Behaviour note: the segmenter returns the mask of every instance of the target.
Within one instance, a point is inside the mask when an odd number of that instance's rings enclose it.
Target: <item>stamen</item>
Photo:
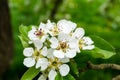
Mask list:
[[[43,34],[43,33],[42,29],[35,31],[34,35],[35,34],[37,36],[42,36]]]

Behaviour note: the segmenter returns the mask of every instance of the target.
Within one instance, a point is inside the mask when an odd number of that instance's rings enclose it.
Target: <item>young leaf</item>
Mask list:
[[[27,37],[29,36],[27,36],[28,34],[28,30],[29,32],[32,28],[32,26],[28,26],[20,25],[19,28],[20,34],[22,34],[22,36]]]
[[[63,77],[63,80],[75,80],[75,78],[70,74],[66,75],[68,76]]]
[[[32,80],[40,71],[40,69],[36,69],[35,67],[32,67],[28,69],[23,75],[21,79],[22,80]]]
[[[24,48],[29,46],[28,41],[23,38],[25,37],[19,36],[18,36]]]
[[[113,46],[109,43],[103,39],[99,37],[94,35],[95,36],[90,36],[94,42],[94,45],[99,48],[103,50],[105,50],[109,51],[114,52],[115,55],[115,50]]]
[[[24,48],[29,46],[28,42],[30,41],[28,37],[28,30],[29,32],[32,28],[32,26],[27,26],[21,25],[19,26],[20,36],[17,37],[19,37]]]
[[[97,47],[96,46],[93,50],[83,51],[84,55],[85,53],[90,55],[95,58],[98,58],[107,59],[111,57],[115,54],[114,52],[101,49]]]
[[[90,55],[95,58],[98,58],[107,59],[111,57],[116,54],[114,48],[113,49],[112,44],[111,46],[108,42],[101,38],[97,36],[91,36],[91,37],[94,42],[95,48],[93,50],[89,50],[83,51],[81,52],[85,54],[86,53]]]
[[[57,73],[56,78],[55,76],[55,80],[63,80],[63,77],[59,74],[61,73]]]

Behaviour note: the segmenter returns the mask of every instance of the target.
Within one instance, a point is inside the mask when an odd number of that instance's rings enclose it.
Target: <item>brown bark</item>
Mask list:
[[[7,0],[0,0],[0,75],[2,75],[5,71],[10,63],[12,56],[13,48],[13,44],[12,33],[10,21],[10,15],[9,11],[8,2]]]
[[[113,69],[120,70],[120,65],[116,64],[109,64],[111,63],[105,64],[100,64],[96,65],[89,61],[88,64],[88,68],[96,70],[99,69],[105,69],[109,68]]]

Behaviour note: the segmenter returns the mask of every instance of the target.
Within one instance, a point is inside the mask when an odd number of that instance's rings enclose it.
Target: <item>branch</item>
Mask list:
[[[117,76],[112,79],[113,80],[120,80],[120,75]]]
[[[55,16],[55,14],[56,14],[58,9],[60,5],[61,3],[62,5],[63,0],[55,0],[54,5],[54,7],[51,11],[50,15],[50,19],[54,20]]]
[[[99,69],[104,69],[109,68],[113,69],[120,70],[120,65],[114,64],[102,64],[96,65],[89,61],[88,62],[88,68],[91,69],[96,69],[94,70]]]

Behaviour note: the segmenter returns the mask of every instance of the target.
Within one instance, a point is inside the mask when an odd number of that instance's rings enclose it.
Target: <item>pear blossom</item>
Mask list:
[[[40,23],[40,25],[38,27],[32,26],[32,28],[29,32],[28,30],[28,37],[30,41],[27,43],[30,43],[29,47],[27,47],[23,50],[23,54],[25,57],[23,63],[26,67],[30,67],[35,66],[36,69],[40,69],[41,74],[42,73],[38,79],[39,80],[47,80],[47,79],[51,80],[55,80],[57,73],[60,73],[61,76],[65,76],[69,74],[70,70],[70,68],[68,64],[66,63],[70,62],[70,59],[76,57],[74,56],[78,55],[76,54],[81,52],[81,48],[83,50],[90,50],[94,49],[95,46],[94,43],[90,37],[86,36],[84,36],[85,34],[85,32],[83,28],[76,28],[76,23],[63,19],[56,23],[52,22],[49,19],[46,24],[44,23]]]
[[[27,47],[29,48],[25,48],[23,51],[23,55],[27,58],[24,59],[23,64],[27,67],[31,67],[35,65],[36,64],[36,68],[38,68],[38,63],[40,63],[42,59],[43,60],[44,58],[47,54],[47,48],[45,47],[39,51],[37,49],[35,50],[31,47]],[[37,64],[35,63],[37,62]],[[43,64],[43,66],[44,66],[44,65]]]
[[[85,32],[83,28],[77,28],[73,34],[72,33],[72,37],[73,37],[77,39],[78,39],[79,48],[85,50],[90,50],[94,49],[94,47],[93,43],[94,43],[90,37],[88,37],[84,36]]]
[[[76,39],[70,37],[70,35],[64,33],[60,33],[58,36],[58,38],[54,37],[53,37],[50,39],[51,45],[50,44],[51,48],[55,49],[53,53],[54,56],[58,58],[64,58],[65,57],[72,58],[76,56],[77,51],[79,51],[77,41]]]
[[[28,36],[31,41],[38,40],[42,40],[40,41],[44,42],[48,36],[46,31],[47,31],[45,27],[46,25],[44,23],[40,23],[39,28],[38,26],[38,30],[35,26],[32,26],[32,31],[31,29],[28,33]]]
[[[69,61],[69,59],[67,58],[60,59],[53,57],[54,58],[49,58],[49,64],[46,70],[44,71],[48,71],[48,76],[49,80],[55,80],[55,78],[57,74],[58,70],[59,71],[61,76],[65,76],[69,73],[70,69],[68,65],[64,63],[70,62]],[[41,79],[42,80],[46,80],[47,79],[47,75],[46,77],[43,70],[43,74],[39,77],[39,80]],[[44,63],[43,65],[45,65]]]
[[[55,36],[59,34],[59,30],[56,24],[51,22],[50,20],[47,20],[46,27],[48,31],[47,31],[51,36]]]
[[[92,44],[94,43],[90,37],[86,37],[86,36],[82,38],[79,42],[79,47],[84,50],[90,50],[94,49],[95,46]]]
[[[69,73],[70,69],[68,65],[66,64],[62,64],[62,65],[58,67],[59,71],[61,76],[65,76]],[[51,69],[48,75],[49,80],[55,80],[55,78],[57,74],[56,70],[52,69]]]

